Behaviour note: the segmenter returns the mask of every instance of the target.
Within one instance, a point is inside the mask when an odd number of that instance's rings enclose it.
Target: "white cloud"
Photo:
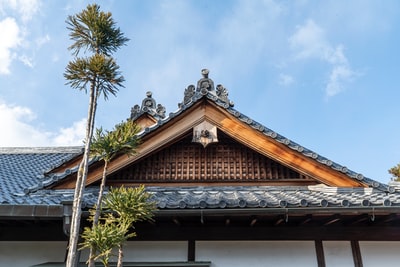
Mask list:
[[[31,20],[34,15],[40,10],[41,2],[40,0],[0,0],[0,11],[1,13],[5,13],[7,9],[9,9],[15,12],[20,16],[22,21],[25,22]]]
[[[315,24],[312,20],[308,20],[305,24],[301,26],[297,26],[297,30],[289,39],[289,43],[292,47],[298,51],[296,57],[301,59],[314,58],[326,58],[326,54],[330,54],[326,51],[330,49],[330,47],[326,42],[325,38],[325,34],[322,28]]]
[[[0,43],[0,74],[8,74],[10,73],[9,69],[11,62],[14,57],[12,51],[20,45],[21,41],[20,33],[20,29],[15,20],[15,19],[9,17],[0,21],[0,32],[2,35],[2,39]]]
[[[358,73],[352,69],[347,58],[344,53],[344,48],[342,44],[335,46],[329,43],[325,35],[325,31],[312,20],[308,19],[304,25],[298,26],[296,31],[289,39],[290,46],[297,52],[295,58],[298,60],[317,59],[330,64],[331,68],[330,74],[326,84],[325,91],[328,97],[333,96],[345,90],[345,84],[353,80],[358,76]]]
[[[86,119],[81,119],[80,121],[74,122],[72,126],[67,128],[61,128],[58,133],[53,139],[53,144],[57,146],[81,145],[83,145],[83,141],[85,136],[86,126]]]
[[[29,41],[25,37],[30,34],[27,30],[29,27],[28,22],[39,12],[41,4],[40,0],[0,0],[0,14],[9,14],[6,18],[0,21],[0,33],[3,35],[0,43],[0,75],[10,74],[10,66],[13,60],[17,58],[27,66],[32,67],[33,65],[33,59],[26,56],[20,53],[20,48],[24,49],[29,48]],[[49,36],[46,36],[36,41],[39,48],[43,43],[48,41]]]
[[[33,111],[26,107],[11,105],[0,101],[0,120],[2,123],[2,129],[0,132],[0,147],[43,146],[58,146],[81,145],[85,135],[85,120],[83,119],[74,123],[70,128],[62,128],[59,130],[54,132],[46,131],[34,125],[36,115]]]
[[[353,78],[359,75],[352,70],[346,65],[336,65],[338,66],[334,66],[333,70],[331,72],[328,83],[326,87],[326,93],[328,97],[333,96],[339,93],[344,90],[344,88],[343,84],[346,82],[353,80]]]
[[[20,61],[25,65],[31,68],[35,67],[34,66],[33,59],[29,57],[26,55],[21,55],[19,58]]]

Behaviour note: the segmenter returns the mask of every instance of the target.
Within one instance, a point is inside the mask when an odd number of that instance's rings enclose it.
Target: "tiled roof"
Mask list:
[[[336,207],[375,208],[400,207],[400,186],[394,182],[391,193],[373,188],[342,188],[330,187],[322,185],[316,186],[217,186],[204,187],[200,186],[184,187],[160,187],[148,186],[147,191],[152,195],[160,210],[181,209],[191,210],[202,209],[260,208],[325,208]],[[47,178],[44,173],[81,153],[81,147],[71,147],[69,148],[6,148],[0,149],[0,205],[60,205],[73,199],[73,190],[69,189],[63,190],[56,190],[37,188]],[[85,190],[84,203],[88,206],[92,206],[97,199],[98,187],[89,187]]]
[[[324,186],[292,187],[261,186],[197,187],[148,187],[147,189],[154,197],[160,209],[213,209],[246,208],[285,208],[368,207],[395,207],[400,206],[400,188],[397,184],[385,185],[350,170],[310,150],[305,148],[242,114],[233,108],[233,104],[227,97],[227,90],[221,85],[217,85],[217,91],[213,86],[213,81],[207,78],[203,78],[199,81],[196,89],[194,85],[190,85],[185,92],[184,101],[179,104],[179,109],[165,118],[161,119],[153,126],[146,128],[140,133],[141,137],[157,129],[185,111],[201,99],[207,98],[256,130],[298,152],[318,162],[343,173],[352,179],[361,180],[370,186],[370,188],[337,188]],[[44,189],[45,187],[58,181],[72,172],[76,171],[76,167],[57,174],[45,174],[51,170],[82,153],[82,147],[56,147],[54,148],[0,148],[0,205],[59,205],[66,201],[73,201],[73,190],[58,190]],[[85,192],[85,203],[90,206],[94,204],[98,191],[97,187],[89,187]],[[204,80],[206,85],[211,87],[206,89],[201,86]]]
[[[154,197],[157,202],[160,209],[204,209],[211,208],[215,209],[224,208],[292,208],[319,207],[323,208],[328,207],[379,207],[400,206],[400,194],[396,193],[390,194],[383,193],[382,191],[370,188],[342,188],[330,187],[323,185],[315,186],[244,186],[222,187],[180,187],[176,188],[148,187],[147,189]]]
[[[82,147],[47,147],[45,148],[0,148],[0,203],[16,203],[25,202],[19,198],[24,195],[33,188],[40,188],[46,178],[44,174],[54,168],[69,160],[82,152]]]
[[[189,187],[159,187],[149,186],[145,188],[156,202],[159,209],[165,210],[172,209],[219,209],[242,208],[309,208],[356,207],[361,208],[372,207],[376,208],[383,207],[400,207],[400,190],[389,194],[373,188],[343,188],[329,187],[322,185],[315,186],[226,186],[218,187],[214,186],[208,187],[197,186]],[[12,194],[4,204],[37,205],[59,205],[73,200],[73,189],[55,190],[49,190],[43,189],[26,194]],[[88,187],[85,191],[84,202],[86,207],[90,207],[94,205],[97,199],[98,191],[98,187]]]

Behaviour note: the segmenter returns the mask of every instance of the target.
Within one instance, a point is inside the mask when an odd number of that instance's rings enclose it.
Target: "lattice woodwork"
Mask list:
[[[200,144],[196,143],[192,143],[192,134],[190,133],[184,138],[172,145],[147,157],[136,163],[108,177],[108,181],[120,182],[151,183],[178,182],[182,183],[193,182],[254,182],[261,181],[266,182],[271,181],[294,180],[311,181],[312,179],[301,174],[277,162],[258,153],[235,141],[231,138],[219,131],[218,134],[219,143],[211,144],[205,148]]]

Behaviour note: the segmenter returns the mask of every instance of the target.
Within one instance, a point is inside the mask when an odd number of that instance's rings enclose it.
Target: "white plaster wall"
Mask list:
[[[0,267],[25,267],[43,263],[48,262],[63,262],[65,255],[67,242],[0,242]]]
[[[131,241],[124,244],[123,248],[124,260],[126,262],[131,261],[138,261],[142,262],[151,261],[187,261],[187,241]],[[89,253],[88,248],[82,252],[80,259],[81,263],[87,261]],[[118,251],[116,250],[112,252],[115,256],[111,258],[110,262],[117,262],[117,257]]]
[[[0,267],[25,267],[48,262],[63,262],[65,257],[67,242],[0,242]],[[187,261],[187,242],[174,242],[162,241],[158,242],[136,241],[127,242],[124,247],[124,261]],[[88,257],[88,250],[83,251],[80,259],[84,262]]]
[[[187,241],[171,242],[173,241],[132,241],[125,244],[124,248],[124,261],[187,261],[187,253],[188,245]]]
[[[382,267],[386,267],[399,266],[400,262],[400,242],[392,242],[388,241],[384,242],[364,241],[359,242],[363,265],[365,267],[375,267],[377,266]]]
[[[314,241],[226,241],[196,241],[196,260],[201,261],[212,261],[212,267],[241,267],[245,266],[256,267],[265,267],[272,266],[277,267],[294,266],[299,267],[303,266],[308,267],[317,266],[317,262]]]
[[[325,258],[325,262],[327,267],[348,267],[346,266],[353,267],[354,263],[351,246],[351,242],[349,241],[323,241],[323,246]]]

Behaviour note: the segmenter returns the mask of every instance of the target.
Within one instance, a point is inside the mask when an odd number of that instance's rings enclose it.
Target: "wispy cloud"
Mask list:
[[[0,20],[0,32],[2,35],[2,39],[0,43],[0,75],[5,75],[10,74],[10,67],[13,60],[17,58],[27,66],[32,67],[33,65],[32,59],[30,59],[20,51],[21,48],[28,43],[25,38],[28,33],[27,24],[40,9],[41,3],[39,0],[0,0],[0,14],[8,14],[8,16],[2,20]]]
[[[13,50],[19,46],[21,42],[20,29],[15,20],[15,19],[9,17],[0,21],[0,31],[2,35],[2,39],[0,43],[0,74],[9,74],[10,72],[9,68],[12,61],[14,57]]]
[[[30,109],[26,107],[8,104],[0,100],[0,120],[2,124],[2,131],[0,131],[0,147],[23,146],[57,146],[82,145],[84,137],[86,121],[85,119],[76,122],[70,127],[60,129],[53,132],[44,130],[37,126],[35,122],[36,118],[36,114]]]
[[[344,53],[344,48],[342,44],[334,45],[327,40],[324,29],[315,23],[313,20],[309,19],[302,25],[297,27],[296,31],[289,39],[289,43],[292,49],[296,51],[295,59],[300,60],[317,59],[327,63],[331,66],[331,70],[325,86],[326,95],[329,97],[333,96],[345,90],[345,85],[355,79],[359,74],[357,71],[353,70],[349,63],[349,61]]]
[[[0,13],[4,13],[8,10],[10,10],[17,13],[17,14],[21,19],[23,23],[27,22],[32,19],[33,16],[39,12],[41,4],[41,0],[0,0]]]
[[[85,135],[86,123],[86,119],[84,118],[79,121],[76,122],[75,121],[71,127],[64,128],[61,128],[52,139],[52,143],[57,146],[81,145],[83,145],[84,135]]]

